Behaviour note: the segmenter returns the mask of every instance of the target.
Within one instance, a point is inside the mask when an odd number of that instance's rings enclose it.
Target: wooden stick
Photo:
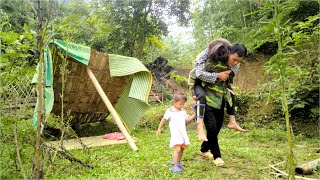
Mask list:
[[[110,112],[110,113],[120,130],[124,135],[129,144],[134,151],[138,151],[138,149],[135,144],[133,140],[129,134],[127,130],[123,124],[115,109],[114,108],[106,95],[103,90],[93,73],[89,67],[87,67],[87,72],[97,91],[105,104]]]
[[[93,169],[94,167],[93,165],[82,162],[80,159],[76,158],[68,151],[62,146],[58,147],[57,148],[51,145],[46,145],[44,142],[42,145],[44,149],[45,147],[47,151],[50,152],[54,151],[59,157],[63,157],[71,162],[76,162],[80,164],[85,167],[88,167]],[[51,166],[52,162],[51,164],[48,165]]]
[[[316,160],[311,161],[295,167],[295,172],[298,174],[304,174],[302,175],[312,173],[313,168],[314,169],[316,169],[320,168],[319,161],[320,163],[320,159],[316,159]]]
[[[163,102],[151,91],[150,91],[153,96],[163,105]]]
[[[274,167],[281,164],[285,163],[287,161],[284,161],[280,162],[276,164],[273,165]]]
[[[272,165],[268,165],[270,166],[274,166],[274,167],[281,164],[285,163],[287,161],[283,161],[281,162],[280,162],[276,164]],[[268,169],[270,167],[263,167],[265,168],[260,168],[263,169]]]
[[[290,176],[285,172],[280,170],[272,165],[269,165],[271,168],[282,174],[286,176]],[[295,176],[295,178],[298,178],[306,180],[315,180],[317,179],[308,178],[299,176]]]
[[[269,165],[271,168],[282,174],[286,176],[287,176],[289,175],[285,172],[280,170],[272,165]]]

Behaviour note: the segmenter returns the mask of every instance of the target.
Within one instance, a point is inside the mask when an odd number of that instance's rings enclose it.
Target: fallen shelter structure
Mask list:
[[[89,47],[55,39],[44,49],[44,86],[44,100],[43,107],[47,116],[50,112],[60,116],[62,112],[62,102],[63,104],[63,116],[72,116],[70,124],[95,122],[104,119],[110,114],[125,137],[128,143],[134,151],[138,150],[130,135],[130,133],[134,128],[138,121],[144,113],[148,106],[148,99],[152,83],[152,75],[148,70],[138,59],[119,55],[102,53]],[[38,104],[33,117],[36,126]],[[37,83],[38,71],[34,76],[33,83]],[[62,63],[66,63],[66,69],[62,69]],[[62,90],[64,95],[61,99]],[[65,83],[62,82],[65,76]]]

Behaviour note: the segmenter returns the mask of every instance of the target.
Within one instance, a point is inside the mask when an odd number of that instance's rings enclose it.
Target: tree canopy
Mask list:
[[[305,123],[318,122],[319,118],[319,74],[320,70],[319,55],[319,0],[239,0],[233,1],[225,0],[78,0],[0,0],[0,89],[1,101],[0,105],[2,109],[10,94],[10,85],[16,85],[22,77],[30,77],[34,74],[37,64],[43,64],[43,48],[54,39],[59,39],[91,47],[100,51],[108,53],[134,57],[146,64],[160,57],[167,59],[169,65],[175,68],[190,69],[194,67],[194,61],[198,54],[206,48],[209,42],[217,38],[226,38],[232,43],[239,42],[245,45],[249,51],[249,57],[247,61],[260,61],[257,57],[262,54],[272,58],[267,59],[263,66],[268,82],[259,85],[257,98],[271,100],[273,104],[272,116],[286,122],[288,143],[291,147],[290,123],[289,118]],[[10,172],[0,177],[11,179],[23,177],[18,175],[20,170],[17,164],[19,149],[16,144],[12,143],[12,133],[18,134],[10,126],[17,126],[17,119],[24,119],[17,114],[1,118],[0,128],[6,132],[1,133],[1,139],[6,139],[6,162],[2,163],[3,171]],[[171,35],[170,30],[173,25],[193,30],[190,34]],[[40,125],[38,122],[36,153],[39,161]],[[290,174],[293,175],[292,151],[290,147],[289,153],[290,159]],[[43,90],[42,83],[38,83],[38,97],[42,97]],[[36,167],[38,175],[31,178],[41,178],[40,167]],[[176,76],[176,82],[180,81],[186,83],[186,79]],[[17,152],[10,150],[16,145]],[[32,162],[29,156],[25,161]],[[20,162],[20,167],[23,175],[23,167]],[[30,154],[29,148],[24,154]],[[40,74],[37,81],[41,82]],[[38,115],[42,116],[40,109]],[[254,134],[259,134],[257,130]]]

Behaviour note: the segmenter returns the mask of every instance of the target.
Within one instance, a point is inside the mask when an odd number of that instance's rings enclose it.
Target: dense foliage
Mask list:
[[[271,1],[261,1],[257,0],[249,1],[235,1],[233,4],[223,0],[219,1],[207,1],[203,4],[198,4],[196,10],[193,14],[194,37],[196,38],[198,46],[203,48],[208,42],[215,38],[222,37],[228,39],[232,42],[240,42],[246,45],[252,53],[259,51],[273,55],[278,52],[278,48],[276,32],[280,33],[282,37],[281,41],[283,53],[280,58],[283,63],[275,63],[279,56],[276,56],[268,61],[266,68],[266,75],[274,77],[274,81],[267,83],[264,87],[269,87],[264,94],[268,95],[270,91],[272,100],[281,103],[278,77],[280,68],[285,63],[286,91],[288,98],[289,111],[294,118],[303,118],[313,121],[317,121],[319,117],[319,92],[319,73],[320,69],[319,62],[319,11],[318,13],[319,2],[314,0],[306,1],[298,1],[294,0],[280,1],[281,8],[277,16],[280,22],[281,29],[274,30],[276,22],[274,18],[274,13]]]
[[[188,17],[189,9],[189,5],[188,1],[157,1],[152,0],[148,1],[136,1],[132,0],[122,1],[111,1],[93,0],[88,3],[84,1],[76,1],[66,6],[62,11],[59,20],[56,22],[60,37],[71,41],[88,45],[98,50],[101,50],[110,53],[119,54],[136,57],[143,60],[149,49],[148,47],[153,46],[161,47],[162,42],[159,44],[161,37],[167,35],[167,23],[163,20],[170,16],[176,16],[181,24],[185,24]],[[81,23],[79,23],[79,19],[81,19]]]
[[[33,74],[41,52],[39,42],[46,44],[56,38],[88,46],[104,52],[135,57],[146,63],[153,61],[160,56],[166,58],[171,66],[178,68],[192,68],[195,58],[207,45],[213,39],[222,37],[234,42],[241,42],[249,49],[250,55],[257,53],[265,53],[273,57],[265,63],[265,74],[270,81],[261,86],[262,92],[258,98],[270,100],[274,106],[272,118],[283,119],[283,112],[288,111],[290,118],[297,122],[310,123],[319,121],[319,74],[320,70],[319,55],[319,1],[315,0],[302,1],[298,0],[238,0],[231,3],[227,0],[194,1],[190,0],[149,0],[145,1],[129,0],[30,0],[1,0],[0,5],[0,77],[1,109],[7,99],[9,84],[18,81],[20,77]],[[13,122],[18,124],[23,129],[19,134],[20,153],[24,162],[32,162],[31,157],[28,153],[32,146],[34,134],[30,134],[32,128],[20,122],[25,118],[22,114],[31,109],[16,111],[14,116],[6,116],[1,112],[0,136],[5,145],[1,149],[1,154],[6,154],[5,161],[1,161],[1,178],[21,178],[20,169],[17,164],[17,153],[11,150],[16,146],[11,140],[14,136]],[[170,36],[169,27],[174,25],[192,28],[192,38],[186,34],[181,36]],[[249,108],[251,96],[240,95],[240,103]],[[150,125],[150,117],[141,119],[146,127],[153,128],[157,123]],[[185,85],[185,78],[173,74],[180,85]],[[153,119],[160,118],[160,114],[149,112]],[[31,164],[25,166],[27,174],[30,174]],[[244,114],[251,114],[245,109],[240,109]],[[276,15],[274,2],[278,2]],[[288,99],[284,106],[283,98]],[[52,177],[58,176],[50,171]],[[251,134],[259,134],[257,131]],[[173,25],[171,19],[175,20]]]

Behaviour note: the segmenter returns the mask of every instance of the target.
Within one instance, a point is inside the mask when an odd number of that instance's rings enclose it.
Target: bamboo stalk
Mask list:
[[[41,178],[40,170],[41,166],[40,154],[41,136],[40,138],[41,132],[41,122],[43,118],[44,113],[43,108],[43,94],[44,96],[43,87],[43,47],[42,26],[41,1],[36,1],[37,5],[37,17],[38,23],[37,21],[38,29],[38,35],[39,37],[37,41],[37,47],[39,51],[39,58],[38,65],[39,63],[38,76],[37,92],[38,94],[38,102],[37,123],[36,140],[35,147],[34,168],[32,178],[39,179]]]
[[[163,105],[163,102],[151,91],[150,91],[153,96]]]
[[[270,167],[283,175],[287,176],[288,178],[289,174],[285,173],[287,172],[281,171],[281,170],[277,168],[272,165],[269,165]],[[298,176],[294,176],[294,178],[297,178],[305,180],[317,180],[315,179],[309,178]]]
[[[295,179],[294,166],[294,162],[293,155],[291,138],[290,123],[288,105],[286,91],[285,82],[285,78],[287,78],[285,71],[287,66],[287,64],[281,64],[277,62],[280,67],[279,69],[280,77],[281,94],[282,98],[282,103],[283,111],[285,115],[286,127],[287,133],[288,151],[289,171],[289,172],[291,179]],[[280,33],[279,29],[281,29],[281,23],[279,15],[281,13],[280,2],[281,1],[273,1],[274,13],[273,18],[275,22],[274,32],[276,36],[276,39],[278,44],[277,55],[278,55],[277,59],[279,60],[283,60],[284,56],[283,51],[283,38],[282,33]]]
[[[319,169],[320,167],[320,163],[319,165],[320,159],[318,159],[308,162],[296,167],[295,170],[296,173],[301,174],[307,174],[311,173],[313,169]]]
[[[106,95],[103,90],[93,73],[89,67],[87,67],[87,72],[97,91],[105,104],[110,112],[110,113],[120,130],[124,135],[128,143],[134,151],[138,151],[138,149],[135,144],[133,140],[129,134],[127,130],[123,124],[121,120],[116,111],[112,105],[110,101]]]

